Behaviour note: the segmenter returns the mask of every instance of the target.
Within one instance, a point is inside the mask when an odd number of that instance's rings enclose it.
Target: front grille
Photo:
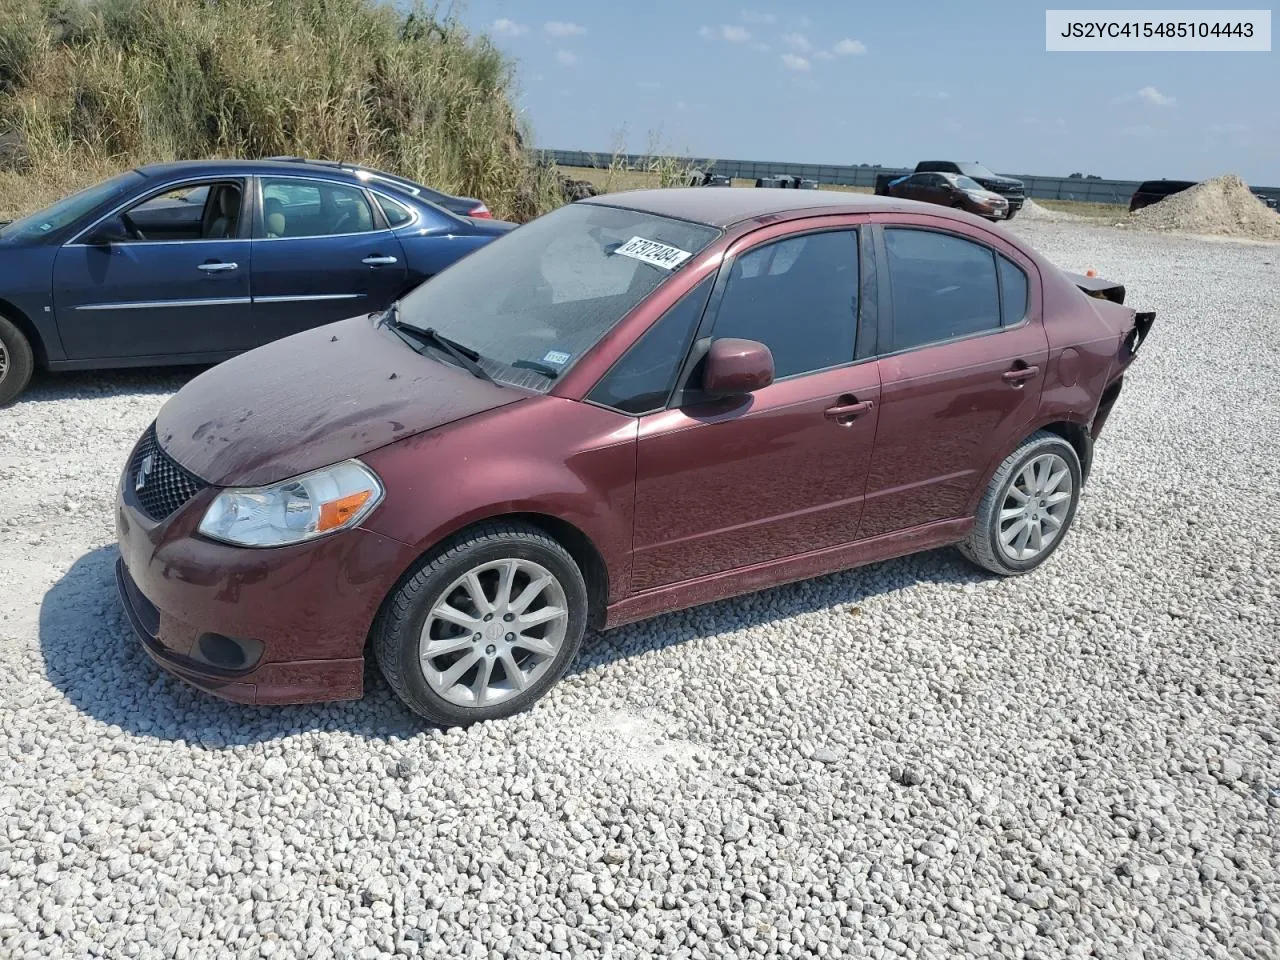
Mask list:
[[[128,474],[125,479],[146,515],[156,521],[164,520],[205,488],[206,484],[181,466],[164,452],[157,440],[154,422],[142,438],[130,462]]]

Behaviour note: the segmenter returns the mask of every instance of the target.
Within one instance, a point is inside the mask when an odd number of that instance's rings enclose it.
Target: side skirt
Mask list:
[[[645,591],[611,605],[606,610],[604,629],[610,629],[663,613],[748,594],[764,589],[949,545],[964,539],[973,527],[973,517],[931,523],[853,543],[743,567]]]
[[[110,369],[123,369],[141,367],[171,367],[212,364],[220,363],[237,355],[243,351],[222,351],[194,354],[175,354],[48,361],[47,368],[52,371],[64,371]]]

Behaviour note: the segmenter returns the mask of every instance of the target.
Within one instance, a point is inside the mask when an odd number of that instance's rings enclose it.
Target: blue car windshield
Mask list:
[[[7,239],[40,237],[67,226],[114,196],[123,192],[126,187],[144,179],[140,173],[130,170],[73,194],[41,210],[5,225],[0,230],[0,237]]]
[[[469,254],[417,287],[399,302],[399,320],[420,329],[429,328],[478,352],[485,369],[501,380],[543,391],[597,343],[620,319],[721,234],[714,227],[616,207],[573,202],[532,221]]]

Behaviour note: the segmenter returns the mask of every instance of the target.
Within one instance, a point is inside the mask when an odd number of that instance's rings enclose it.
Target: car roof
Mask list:
[[[882,196],[842,191],[800,190],[788,188],[716,187],[680,187],[624,191],[583,199],[579,203],[619,207],[726,228],[741,222],[763,218],[790,219],[816,214],[852,214],[882,212],[921,213],[920,202]],[[948,208],[930,205],[928,213],[944,217],[950,216]]]
[[[363,165],[287,158],[271,159],[254,160],[240,159],[187,160],[153,163],[138,167],[137,171],[150,178],[166,177],[172,175],[196,175],[205,173],[234,172],[242,175],[282,173],[335,174],[350,178],[358,171],[384,176],[389,180],[401,180],[408,184],[413,182]]]

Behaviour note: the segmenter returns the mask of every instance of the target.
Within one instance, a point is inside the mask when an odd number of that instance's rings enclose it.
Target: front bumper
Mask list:
[[[120,554],[115,573],[122,605],[147,654],[165,670],[207,693],[235,702],[251,704],[288,704],[356,699],[363,695],[364,643],[381,602],[414,558],[411,547],[359,528],[299,545],[269,549],[240,548],[208,541],[194,532],[216,489],[205,489],[165,521],[152,522],[133,501],[127,483],[117,493],[116,523]],[[239,670],[214,665],[203,653],[207,636],[242,639],[254,657]]]

